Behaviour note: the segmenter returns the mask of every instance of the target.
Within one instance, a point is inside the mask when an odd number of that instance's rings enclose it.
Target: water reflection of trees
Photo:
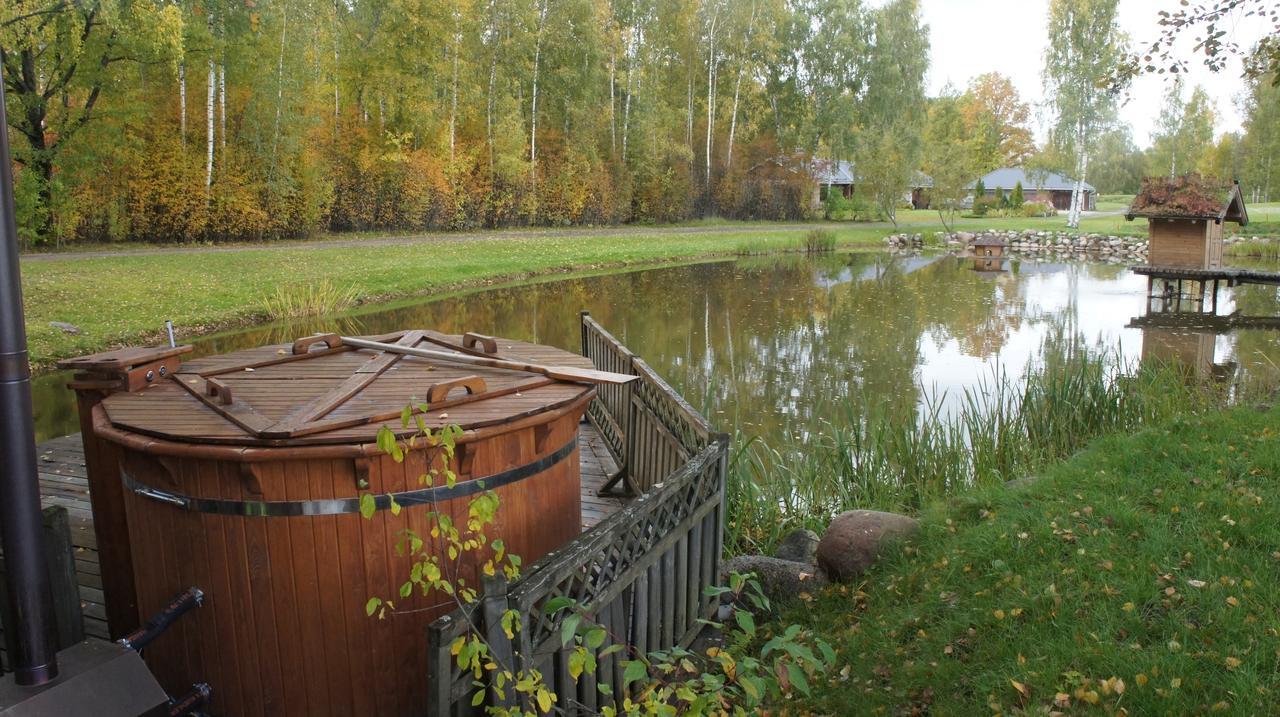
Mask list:
[[[836,414],[845,397],[858,393],[906,420],[916,419],[925,342],[954,343],[962,354],[986,359],[999,353],[1014,333],[1052,317],[1028,315],[1030,271],[1009,272],[993,279],[972,271],[971,264],[950,258],[864,253],[813,258],[791,256],[689,265],[618,274],[572,278],[461,294],[425,303],[419,301],[361,311],[336,319],[286,322],[202,340],[200,353],[223,352],[266,343],[282,342],[314,332],[381,333],[409,327],[429,327],[450,332],[477,331],[579,350],[578,311],[587,309],[699,407],[710,411],[715,422],[726,427],[739,425],[753,433],[772,433],[786,426],[802,428],[821,418],[849,420]]]

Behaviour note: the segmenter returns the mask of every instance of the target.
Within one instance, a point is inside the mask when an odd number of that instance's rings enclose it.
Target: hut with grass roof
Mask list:
[[[1223,261],[1223,223],[1229,221],[1245,226],[1249,219],[1238,182],[1227,183],[1193,173],[1179,177],[1150,177],[1143,180],[1141,186],[1126,215],[1128,221],[1143,216],[1149,221],[1149,266],[1165,268],[1206,269],[1221,268]]]

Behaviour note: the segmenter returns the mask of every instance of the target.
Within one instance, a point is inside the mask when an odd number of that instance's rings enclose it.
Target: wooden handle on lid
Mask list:
[[[427,398],[428,404],[438,403],[447,399],[449,394],[456,388],[464,388],[469,395],[474,395],[486,392],[487,386],[483,378],[474,375],[435,384],[428,389]]]
[[[495,337],[468,332],[462,336],[462,344],[465,349],[474,349],[477,343],[481,345],[483,352],[489,354],[494,354],[498,351]]]
[[[295,355],[300,355],[308,353],[313,346],[317,344],[322,344],[331,349],[339,347],[343,344],[342,337],[335,333],[329,333],[325,334],[319,334],[295,340],[292,347],[292,353]]]

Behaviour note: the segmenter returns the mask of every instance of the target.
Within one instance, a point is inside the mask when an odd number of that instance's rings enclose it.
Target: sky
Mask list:
[[[930,27],[931,57],[928,84],[929,95],[937,95],[948,83],[961,92],[972,78],[993,70],[1010,77],[1024,100],[1032,105],[1033,125],[1039,140],[1044,138],[1050,118],[1042,109],[1044,94],[1041,76],[1044,52],[1048,45],[1047,28],[1048,0],[921,0],[923,19]],[[1242,118],[1234,99],[1245,89],[1238,60],[1218,75],[1207,70],[1196,60],[1187,76],[1187,93],[1198,84],[1208,92],[1217,113],[1217,133],[1240,130]],[[1120,119],[1131,126],[1135,143],[1140,147],[1147,146],[1169,82],[1166,75],[1138,77],[1131,89],[1129,100],[1120,110]],[[1158,11],[1178,9],[1180,0],[1119,0],[1119,22],[1136,46],[1145,46],[1159,35]],[[1229,35],[1246,48],[1261,35],[1257,26],[1245,21],[1230,29]],[[1187,43],[1182,49],[1186,52],[1195,43]]]

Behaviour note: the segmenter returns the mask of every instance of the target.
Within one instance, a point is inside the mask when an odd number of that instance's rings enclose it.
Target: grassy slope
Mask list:
[[[1277,714],[1280,702],[1280,441],[1275,440],[1280,412],[1243,409],[1183,419],[1135,434],[1101,440],[1027,487],[994,489],[958,498],[926,515],[918,542],[871,570],[864,585],[835,587],[786,617],[814,627],[834,643],[851,669],[846,678],[822,687],[812,706],[828,714],[898,714],[928,703],[937,715],[996,713],[1132,714]]]
[[[736,232],[729,228],[722,232],[613,236],[524,236],[466,241],[443,240],[421,244],[360,247],[269,247],[217,253],[178,253],[144,256],[112,256],[24,262],[22,268],[32,362],[39,366],[55,359],[153,336],[165,319],[173,319],[186,335],[249,320],[261,314],[264,295],[280,285],[301,284],[324,278],[341,287],[354,286],[364,300],[429,293],[500,277],[517,277],[566,269],[653,262],[715,254],[731,254],[745,240],[789,248],[805,233],[799,229],[766,234]],[[840,228],[837,233],[840,243],[878,245],[884,229]],[[65,321],[85,330],[75,337],[49,326],[50,321]]]

